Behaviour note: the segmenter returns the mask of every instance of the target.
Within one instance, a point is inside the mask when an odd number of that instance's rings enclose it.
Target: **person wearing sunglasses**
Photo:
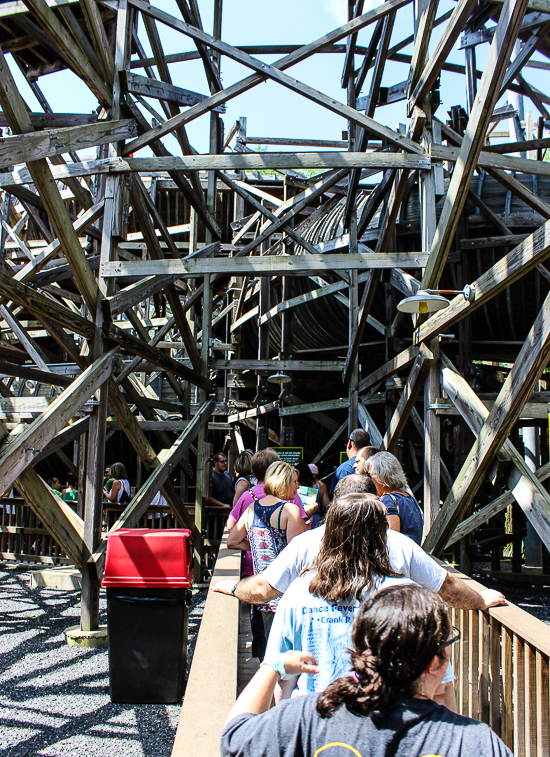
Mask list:
[[[434,702],[434,695],[447,671],[451,647],[461,636],[452,626],[446,606],[438,595],[426,588],[412,585],[386,587],[367,599],[357,614],[352,632],[351,663],[349,672],[330,684],[321,694],[315,693],[287,700],[269,710],[277,682],[286,675],[317,674],[320,668],[311,652],[293,651],[265,660],[259,670],[237,700],[229,715],[221,739],[221,757],[265,757],[278,754],[299,754],[303,757],[357,755],[364,757],[419,757],[428,755],[512,757],[512,753],[487,725],[453,712]]]

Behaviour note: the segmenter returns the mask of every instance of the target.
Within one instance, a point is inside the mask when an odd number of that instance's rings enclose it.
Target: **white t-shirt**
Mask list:
[[[422,586],[438,592],[444,582],[447,572],[420,547],[408,537],[394,530],[387,530],[387,545],[391,567],[396,572]],[[324,525],[295,537],[261,575],[278,592],[284,593],[305,568],[311,565],[319,552],[325,529]]]
[[[266,660],[290,650],[306,651],[313,654],[319,667],[319,673],[311,675],[305,673],[300,675],[292,696],[322,691],[334,680],[351,672],[350,658],[348,651],[351,645],[352,626],[355,616],[365,599],[372,594],[388,586],[411,584],[411,580],[404,578],[378,578],[373,586],[363,592],[361,600],[344,600],[332,602],[310,594],[309,586],[314,574],[312,571],[294,580],[280,600],[269,635],[265,656]]]

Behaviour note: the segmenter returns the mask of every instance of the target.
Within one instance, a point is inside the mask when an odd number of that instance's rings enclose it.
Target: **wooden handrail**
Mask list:
[[[236,698],[239,624],[239,602],[233,597],[209,591],[196,644],[173,750],[172,757],[212,757],[219,755],[219,743],[225,720]],[[215,585],[218,581],[233,578],[237,581],[240,577],[241,551],[227,549],[226,542],[229,531],[225,531],[217,559],[211,585]]]
[[[503,626],[535,647],[542,653],[550,656],[550,626],[519,607],[511,603],[491,608],[487,612]],[[463,574],[448,564],[438,561],[451,573],[455,574],[471,588],[477,591],[481,591],[487,588],[478,582]]]

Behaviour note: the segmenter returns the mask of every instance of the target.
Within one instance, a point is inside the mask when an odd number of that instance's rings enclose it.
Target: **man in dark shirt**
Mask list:
[[[332,498],[336,484],[343,478],[354,473],[353,465],[357,452],[364,447],[371,446],[370,437],[367,431],[360,428],[355,430],[350,434],[346,449],[348,459],[337,468],[332,479],[330,491],[330,495]]]
[[[211,482],[211,496],[205,498],[206,505],[227,506],[232,506],[234,493],[233,490],[233,482],[227,471],[227,458],[225,454],[221,453],[216,453],[213,458],[213,466]]]

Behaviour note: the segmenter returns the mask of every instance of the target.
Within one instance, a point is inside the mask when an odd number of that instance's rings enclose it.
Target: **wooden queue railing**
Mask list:
[[[550,753],[549,733],[550,711],[549,682],[550,626],[512,603],[486,611],[452,610],[453,623],[461,632],[461,640],[453,646],[453,667],[457,677],[455,688],[459,712],[488,724],[514,753],[515,757],[547,757]],[[470,586],[479,591],[485,587],[446,565],[447,569],[455,573]]]
[[[456,676],[455,690],[459,712],[487,723],[498,734],[517,757],[546,757],[550,756],[549,733],[549,677],[550,627],[512,603],[486,611],[451,610],[453,623],[461,632],[461,641],[453,645],[453,665]],[[214,757],[219,754],[219,741],[225,720],[236,698],[239,676],[239,603],[232,597],[209,592],[194,653],[175,742],[171,757]],[[214,571],[212,583],[230,578],[239,579],[240,553],[225,547],[225,533]],[[478,591],[486,588],[450,567],[444,566]]]

